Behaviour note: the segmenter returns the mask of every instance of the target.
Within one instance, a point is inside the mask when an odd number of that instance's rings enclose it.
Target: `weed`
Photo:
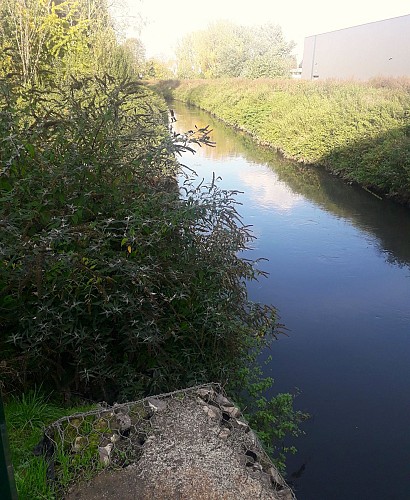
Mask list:
[[[42,393],[41,388],[34,388],[27,393],[23,393],[20,397],[12,396],[7,405],[7,416],[8,424],[11,428],[25,431],[27,427],[32,430],[39,428],[43,425],[44,421],[50,421],[57,418],[61,411],[60,409],[49,403],[49,398]]]

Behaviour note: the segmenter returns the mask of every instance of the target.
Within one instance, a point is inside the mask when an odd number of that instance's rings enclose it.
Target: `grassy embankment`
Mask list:
[[[167,82],[174,98],[199,107],[210,112],[227,123],[249,133],[262,143],[272,146],[288,157],[303,163],[320,165],[349,182],[357,183],[370,191],[408,205],[410,204],[410,80],[373,81],[368,83],[338,82],[314,82],[283,80],[230,80]]]

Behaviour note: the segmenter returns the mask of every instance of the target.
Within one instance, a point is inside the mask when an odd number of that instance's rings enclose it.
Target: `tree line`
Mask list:
[[[240,26],[228,21],[219,21],[209,25],[206,29],[190,33],[180,40],[173,61],[167,63],[154,59],[146,60],[144,46],[138,38],[127,38],[119,32],[110,13],[107,0],[3,0],[0,6],[0,49],[3,55],[0,61],[0,77],[15,78],[24,82],[45,82],[53,73],[53,78],[63,79],[70,75],[77,76],[108,73],[114,77],[167,78],[177,76],[181,78],[219,78],[224,77],[265,78],[287,77],[296,60],[292,54],[295,43],[286,41],[280,26],[273,24],[257,26]]]
[[[296,43],[286,41],[279,25],[267,24],[260,26],[240,26],[227,21],[220,21],[210,25],[207,29],[186,35],[180,42],[176,52],[177,71],[180,78],[212,78],[231,77],[254,78],[272,78],[289,76],[289,70],[297,64],[292,53]]]
[[[129,39],[119,36],[109,12],[107,0],[3,0],[0,5],[0,49],[3,55],[0,61],[0,76],[28,83],[43,83],[49,80],[64,80],[68,75],[81,76],[107,73],[118,78],[141,76],[145,70],[145,55],[143,46],[138,38]]]

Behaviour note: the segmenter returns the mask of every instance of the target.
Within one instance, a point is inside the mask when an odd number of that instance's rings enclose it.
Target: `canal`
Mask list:
[[[175,130],[184,131],[209,124],[213,129],[211,137],[217,144],[216,148],[197,148],[197,154],[184,154],[181,162],[197,172],[200,179],[211,180],[213,173],[221,177],[220,187],[243,192],[237,196],[244,223],[251,224],[257,237],[249,256],[268,258],[261,267],[269,273],[269,277],[249,286],[250,297],[254,300],[275,305],[279,309],[280,321],[288,328],[288,336],[281,336],[261,358],[273,357],[265,372],[275,379],[274,392],[297,392],[296,407],[311,414],[312,418],[302,426],[306,434],[292,442],[299,451],[287,461],[287,478],[293,485],[298,499],[410,499],[410,210],[377,198],[357,187],[351,186],[319,169],[303,167],[283,159],[241,133],[227,127],[207,114],[179,103],[172,103],[176,116]]]

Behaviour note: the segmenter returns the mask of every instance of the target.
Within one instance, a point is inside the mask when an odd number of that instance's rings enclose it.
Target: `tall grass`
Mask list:
[[[56,498],[51,486],[47,479],[47,462],[42,456],[35,456],[33,450],[42,438],[44,426],[63,416],[92,409],[93,405],[64,408],[61,404],[51,399],[51,394],[47,395],[37,387],[19,396],[10,396],[5,405],[5,413],[17,491],[20,500],[49,499]]]

